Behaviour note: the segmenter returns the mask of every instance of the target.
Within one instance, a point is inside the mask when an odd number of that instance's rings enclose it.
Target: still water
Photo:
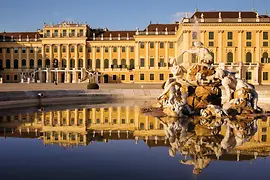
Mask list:
[[[2,112],[0,118],[0,173],[1,179],[66,179],[142,179],[249,179],[270,179],[270,158],[269,160],[270,150],[269,128],[270,118],[258,119],[248,126],[257,125],[256,131],[244,137],[247,142],[243,141],[241,146],[233,145],[221,152],[218,148],[226,132],[222,129],[219,135],[208,137],[199,137],[188,131],[185,137],[168,130],[170,123],[154,117],[144,115],[140,113],[140,106],[119,104],[113,105],[109,105],[54,107],[39,109],[24,109]]]

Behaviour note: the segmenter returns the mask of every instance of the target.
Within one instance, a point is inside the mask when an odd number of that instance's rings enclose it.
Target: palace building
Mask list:
[[[206,48],[210,50],[214,58],[215,65],[236,72],[239,78],[245,79],[249,82],[255,84],[270,84],[269,74],[270,70],[269,47],[270,17],[267,15],[261,15],[254,11],[247,11],[243,12],[229,11],[200,12],[197,10],[190,16],[187,14],[181,21],[170,24],[150,24],[143,30],[138,29],[129,31],[111,31],[107,29],[96,29],[91,27],[87,24],[82,24],[71,22],[64,22],[57,24],[44,24],[43,29],[36,32],[6,32],[0,33],[0,74],[4,83],[26,82],[25,77],[36,83],[50,83],[56,80],[59,83],[75,83],[84,82],[90,72],[95,72],[98,76],[99,83],[162,83],[171,76],[169,58],[175,58],[187,68],[197,61],[196,56],[186,53],[182,56],[180,51],[193,48],[193,43],[198,40],[202,42]]]

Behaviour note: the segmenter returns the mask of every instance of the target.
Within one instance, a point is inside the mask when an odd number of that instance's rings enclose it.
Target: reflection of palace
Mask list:
[[[145,116],[139,113],[139,106],[133,107],[119,107],[97,108],[86,109],[86,108],[79,109],[48,112],[37,112],[33,114],[23,114],[0,117],[1,119],[0,127],[2,127],[2,136],[16,136],[21,137],[25,136],[42,137],[45,144],[49,144],[54,143],[62,145],[87,145],[89,142],[101,139],[105,141],[109,139],[133,139],[137,140],[142,139],[148,141],[152,141],[148,143],[158,144],[157,140],[164,140],[164,134],[163,127],[158,120],[153,117]]]
[[[20,32],[16,33],[8,32],[0,33],[0,74],[3,78],[3,82],[20,82],[22,78],[20,74],[32,72],[33,82],[52,82],[55,76],[58,82],[65,83],[74,83],[84,81],[88,73],[92,70],[99,72],[99,81],[104,83],[111,82],[135,83],[154,82],[163,82],[171,75],[168,66],[169,58],[175,57],[187,67],[191,64],[197,61],[195,57],[189,54],[180,55],[181,50],[185,50],[191,47],[196,40],[203,42],[213,55],[216,64],[223,61],[223,67],[239,72],[239,76],[254,84],[269,84],[269,24],[270,19],[268,15],[261,15],[254,11],[246,12],[200,12],[196,11],[191,17],[187,16],[180,22],[176,22],[171,24],[154,24],[150,23],[144,30],[120,31],[111,31],[107,29],[93,29],[89,25],[70,22],[65,22],[50,25],[44,24],[43,29],[36,32]],[[194,17],[196,16],[199,23],[199,27],[194,27]]]
[[[0,116],[0,136],[5,137],[41,138],[42,137],[44,144],[58,144],[62,146],[87,145],[93,141],[102,141],[106,142],[110,140],[132,139],[137,143],[138,140],[143,140],[150,146],[170,146],[170,143],[168,142],[164,132],[162,123],[157,119],[153,117],[140,114],[138,106],[127,106],[125,107],[120,106],[116,107],[96,108],[88,108],[74,109],[45,112],[28,113],[8,116]],[[247,159],[246,155],[256,156],[260,155],[265,156],[269,155],[270,149],[270,128],[269,130],[270,117],[258,120],[258,130],[257,132],[250,141],[230,152],[239,156],[243,154]],[[222,130],[221,134],[226,133]]]

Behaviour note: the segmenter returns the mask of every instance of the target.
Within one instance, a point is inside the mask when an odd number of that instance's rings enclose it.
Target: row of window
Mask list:
[[[149,43],[150,45],[150,49],[154,48],[155,46],[155,42],[151,42]],[[140,48],[143,49],[144,49],[145,45],[145,43],[144,42],[140,42]],[[159,42],[159,48],[162,48],[160,49],[164,48],[164,42]],[[169,42],[169,48],[174,48],[174,42]]]
[[[51,35],[51,31],[50,30],[46,30],[45,37],[65,37],[69,36],[73,37],[76,36],[76,32],[75,29],[71,29],[69,33],[67,35],[67,30],[63,29],[65,30],[61,30],[63,31],[59,34],[59,31],[58,30],[54,30]],[[83,31],[84,33],[83,29],[80,29],[77,35],[78,36],[82,36],[84,35]]]
[[[208,39],[210,40],[214,40],[215,34],[215,33],[211,31],[209,32],[208,33]],[[227,40],[233,40],[233,32],[227,32]],[[251,40],[252,38],[252,32],[246,32],[246,40]],[[192,39],[196,40],[197,38],[198,40],[198,36],[197,32],[193,31],[195,32],[192,32]],[[268,40],[268,32],[263,32],[263,40]]]
[[[34,48],[32,47],[30,47],[29,50],[30,53],[34,53]],[[4,48],[6,49],[6,53],[11,53],[11,48]],[[24,46],[22,49],[21,47],[21,52],[24,53],[26,53],[26,49]],[[19,52],[19,48],[12,48],[14,49],[14,53],[18,53]],[[3,51],[3,48],[0,48],[0,53],[4,52]],[[41,52],[41,48],[38,48],[38,52],[42,53]]]
[[[113,59],[112,62],[111,66],[109,66],[109,61],[108,59],[104,59],[104,68],[127,68],[126,59],[121,59],[121,64],[119,65],[117,59]],[[30,59],[29,64],[30,65],[27,65],[27,61],[23,58],[21,62],[22,67],[27,67],[34,68],[35,64],[33,59]],[[61,67],[66,68],[67,66],[67,61],[66,59],[62,59],[59,63],[57,59],[55,59],[56,63],[56,67],[54,68],[58,68],[59,64]],[[164,62],[164,58],[160,58],[158,63],[158,67],[166,67],[167,63]],[[130,67],[128,67],[128,68],[133,69],[134,69],[135,65],[135,63],[134,59],[130,59],[129,61]],[[18,69],[19,67],[19,60],[16,59],[13,61],[14,69]],[[96,68],[101,68],[101,62],[100,58],[95,60]],[[48,67],[54,62],[49,59],[45,59],[45,66]],[[92,68],[93,64],[92,59],[88,59],[87,62],[87,66],[88,68]],[[10,69],[11,67],[11,60],[7,59],[6,62],[6,67],[4,68]],[[75,68],[75,59],[70,59],[70,68]],[[140,58],[140,67],[145,67],[145,60],[144,58]],[[83,59],[79,59],[78,62],[78,68],[83,67]],[[154,67],[155,63],[154,58],[150,58],[150,67]],[[42,60],[38,59],[37,63],[37,67],[42,67]],[[0,68],[3,68],[3,62],[0,58]]]
[[[150,74],[150,78],[149,79],[150,81],[154,81],[155,80],[155,76],[154,74]],[[162,81],[164,80],[164,74],[159,74],[159,80]],[[140,74],[140,80],[143,81],[145,80],[145,76],[144,74]],[[126,79],[126,75],[121,75],[120,77],[122,81],[125,81]],[[129,80],[132,81],[134,80],[134,75],[133,76],[132,74],[128,76],[130,77]],[[113,81],[116,81],[118,76],[117,75],[113,75]],[[170,74],[169,73],[169,77],[171,77],[174,75]]]
[[[227,43],[227,47],[232,47],[233,46],[233,42],[232,41],[228,41]],[[246,47],[251,47],[252,46],[252,42],[251,41],[247,41],[246,43]],[[214,45],[214,41],[209,41],[208,44],[209,47],[213,47]],[[263,47],[268,47],[268,41],[263,41]],[[192,44],[194,47],[194,42]]]

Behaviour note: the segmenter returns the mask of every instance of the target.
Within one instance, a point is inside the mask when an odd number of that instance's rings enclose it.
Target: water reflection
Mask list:
[[[64,148],[71,148],[75,146],[90,146],[91,143],[97,141],[105,143],[112,140],[134,140],[135,145],[141,139],[150,147],[167,147],[170,156],[179,159],[179,164],[188,165],[193,165],[193,174],[199,174],[213,161],[221,160],[232,161],[250,160],[262,157],[269,156],[270,149],[269,128],[270,118],[268,117],[258,119],[244,119],[237,121],[229,122],[218,130],[214,129],[212,131],[200,125],[194,125],[194,119],[180,119],[158,118],[141,114],[139,106],[109,106],[111,107],[91,108],[82,108],[61,110],[45,112],[25,113],[16,114],[9,116],[0,116],[0,136],[4,138],[36,138],[42,140],[45,145],[58,145]],[[179,153],[182,156],[175,156]]]

